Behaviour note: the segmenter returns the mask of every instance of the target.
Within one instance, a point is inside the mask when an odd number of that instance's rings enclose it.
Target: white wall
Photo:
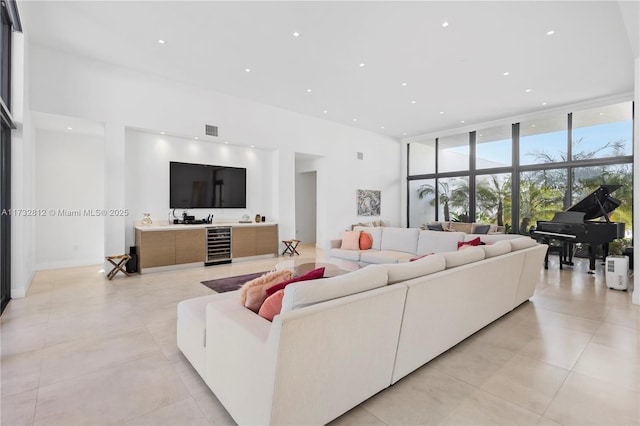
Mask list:
[[[37,217],[35,221],[35,261],[37,270],[102,263],[104,256],[104,217],[98,212],[104,208],[104,158],[103,149],[104,141],[102,137],[85,135],[74,133],[37,129],[35,133],[35,181],[36,209],[47,213]]]
[[[301,244],[316,244],[317,212],[317,190],[316,192],[317,184],[317,172],[313,171],[296,173],[295,188],[296,194],[295,202],[296,224],[296,231],[295,238],[301,241]]]
[[[403,190],[398,172],[401,159],[401,146],[395,139],[266,105],[167,80],[156,76],[123,69],[39,46],[33,44],[31,51],[32,108],[37,111],[89,119],[105,123],[105,209],[129,208],[125,195],[131,179],[126,171],[127,153],[130,148],[127,128],[147,129],[187,137],[199,136],[203,141],[204,124],[219,125],[220,135],[217,141],[230,140],[232,145],[254,146],[267,152],[265,159],[271,157],[272,174],[263,184],[271,189],[264,192],[270,203],[272,213],[265,216],[279,223],[280,239],[295,236],[295,152],[324,157],[318,163],[318,244],[329,238],[337,237],[350,224],[361,220],[356,216],[355,199],[357,189],[377,189],[382,191],[382,217],[396,225],[400,223],[400,195]],[[105,253],[125,253],[130,238],[131,219],[108,217],[105,221]],[[160,192],[169,190],[159,185],[154,209],[162,209],[160,198],[169,196]],[[356,160],[357,151],[366,153],[364,162]],[[168,212],[157,210],[163,219]],[[263,210],[263,206],[251,206]]]
[[[274,216],[272,175],[274,171],[273,152],[260,149],[233,146],[191,139],[180,138],[128,129],[125,134],[126,146],[126,196],[125,201],[129,214],[126,218],[126,236],[125,240],[127,247],[134,245],[135,238],[133,227],[136,222],[140,222],[145,212],[151,213],[152,220],[159,222],[168,221],[169,207],[169,161],[240,167],[247,168],[247,209],[192,209],[187,211],[198,219],[206,217],[210,214],[214,214],[214,222],[238,221],[243,214],[249,214],[252,220],[258,213],[270,220]],[[175,216],[181,215],[183,210],[178,209]]]

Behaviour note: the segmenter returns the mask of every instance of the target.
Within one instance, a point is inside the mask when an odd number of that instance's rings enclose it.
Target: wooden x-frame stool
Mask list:
[[[107,279],[111,280],[119,271],[124,273],[128,277],[129,275],[124,268],[131,257],[128,253],[123,255],[111,256],[107,256],[105,259],[111,263],[114,267],[107,275]]]
[[[283,255],[290,254],[288,255],[292,256],[295,254],[299,255],[299,254],[296,249],[297,247],[300,242],[300,240],[293,239],[291,240],[284,240],[282,241],[285,246],[285,248],[282,254]]]

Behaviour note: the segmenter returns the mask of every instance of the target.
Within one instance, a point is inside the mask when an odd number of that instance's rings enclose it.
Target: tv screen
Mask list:
[[[246,169],[242,168],[174,162],[170,162],[170,208],[246,208]]]

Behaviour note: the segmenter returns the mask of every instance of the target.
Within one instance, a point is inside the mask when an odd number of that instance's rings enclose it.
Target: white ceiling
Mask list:
[[[608,96],[633,92],[634,56],[625,23],[637,26],[638,17],[623,16],[617,1],[510,1],[317,2],[111,1],[28,1],[20,3],[24,29],[32,42],[203,87],[398,138],[436,132]]]

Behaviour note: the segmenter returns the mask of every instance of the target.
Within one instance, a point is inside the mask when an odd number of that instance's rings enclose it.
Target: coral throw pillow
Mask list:
[[[316,279],[323,278],[325,269],[325,267],[320,267],[309,272],[303,275],[289,279],[266,289],[267,296],[271,296],[278,291],[285,288],[288,285],[292,283],[303,281]]]
[[[458,242],[457,245],[458,250],[462,249],[460,248],[465,248],[469,246],[477,246],[481,245],[480,237],[475,237],[477,238],[464,242]]]
[[[359,250],[360,231],[344,231],[342,239],[341,249],[352,250]]]
[[[262,317],[270,321],[272,321],[274,317],[280,313],[282,306],[282,302],[284,295],[284,289],[282,289],[277,291],[266,299],[260,308],[258,314]]]
[[[295,271],[289,269],[270,272],[247,282],[240,288],[240,301],[242,305],[257,313],[259,311],[260,307],[267,297],[266,289],[281,282],[291,279]]]
[[[371,234],[370,234],[366,232],[361,232],[359,238],[359,249],[362,250],[368,250],[372,248],[373,239],[372,238]]]

